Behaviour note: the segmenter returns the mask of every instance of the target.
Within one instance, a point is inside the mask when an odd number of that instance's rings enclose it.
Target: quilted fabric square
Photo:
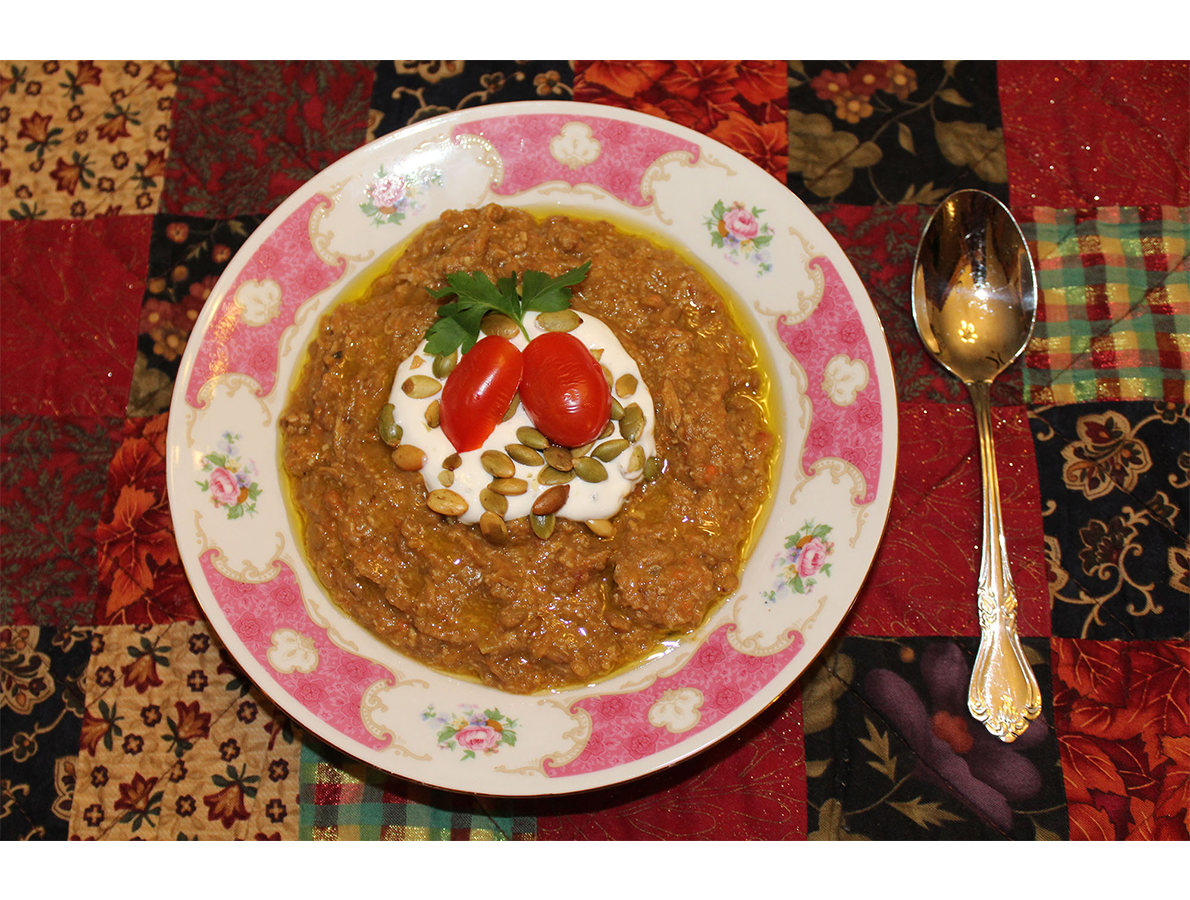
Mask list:
[[[787,67],[783,61],[695,60],[660,61],[648,60],[577,61],[574,80],[576,100],[630,109],[654,115],[698,131],[741,153],[761,168],[785,184],[789,142],[786,129],[787,89]]]
[[[882,544],[845,627],[850,634],[891,636],[978,634],[977,591],[981,546],[981,477],[976,426],[970,405],[900,404],[898,462],[894,495]],[[1030,462],[1031,436],[1023,407],[1004,407],[993,410],[1000,490],[1007,545],[1018,602],[1018,629],[1022,635],[1049,635],[1050,629],[1041,519],[1038,500],[1038,473]]]
[[[162,626],[101,626],[93,632],[93,653],[86,674],[86,696],[70,825],[70,838],[108,840],[164,840],[293,839],[297,837],[300,742],[288,720],[242,676],[206,624],[173,624]]]
[[[1083,61],[1019,60],[999,63],[999,86],[1013,204],[1064,207],[1167,204],[1190,206],[1190,66],[1186,60],[1170,61]]]
[[[1053,634],[1071,638],[1142,640],[1184,637],[1190,630],[1190,418],[1187,405],[1161,402],[1061,405],[1029,411],[1039,474]]]
[[[572,98],[574,73],[571,62],[562,60],[504,61],[478,60],[397,60],[379,62],[375,67],[367,136],[371,140],[398,129],[437,115],[479,105],[530,100],[563,100]]]
[[[895,840],[1066,839],[1068,827],[1050,689],[1051,663],[1047,639],[1024,638],[1024,650],[1042,688],[1043,711],[1013,743],[1005,743],[993,736],[966,710],[967,686],[977,644],[975,638],[917,637],[892,640],[847,638],[806,677],[804,699],[811,840]]]
[[[0,222],[0,294],[4,299],[4,326],[0,333],[0,412],[51,416],[122,416],[126,407],[135,356],[135,328],[141,301],[151,219],[147,216],[120,216],[80,221],[42,221]]]
[[[933,205],[954,189],[981,188],[1006,201],[1008,178],[994,61],[935,62],[925,61],[809,61],[789,64],[788,186],[805,201],[871,205],[907,203]]]
[[[173,132],[162,210],[173,214],[223,218],[269,213],[308,179],[364,142],[372,80],[370,66],[359,62],[317,61],[233,61],[229,62],[183,62],[178,78],[178,109]]]
[[[1025,356],[1026,399],[1032,403],[1070,403],[1094,400],[1133,400],[1148,399],[1187,402],[1190,398],[1190,212],[1184,207],[1106,207],[1092,210],[1058,210],[1040,207],[1022,211],[1022,228],[1036,248],[1039,300],[1037,322]]]
[[[0,178],[0,208],[7,219],[89,217],[154,213],[160,199],[169,148],[177,72],[173,63],[152,61],[19,61],[0,64],[0,142],[4,147],[4,177]]]
[[[435,790],[391,776],[351,758],[308,736],[303,742],[301,761],[301,840],[535,840],[535,819],[518,813],[511,801]]]
[[[0,563],[0,619],[5,625],[40,625],[64,628],[94,623],[94,596],[99,592],[95,531],[102,513],[106,479],[104,474],[119,436],[120,420],[111,419],[5,416],[0,421],[0,481],[5,497],[5,510],[0,525],[3,554]]]
[[[76,780],[77,758],[83,713],[82,679],[90,657],[90,631],[85,628],[58,629],[5,625],[0,628],[0,751],[4,758],[3,813],[0,817],[0,840],[66,840]]]

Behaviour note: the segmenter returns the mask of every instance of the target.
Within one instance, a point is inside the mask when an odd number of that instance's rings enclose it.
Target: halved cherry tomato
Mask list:
[[[493,335],[479,340],[461,359],[447,378],[442,390],[440,412],[440,428],[457,451],[464,452],[479,448],[502,420],[518,388],[523,372],[522,353],[507,339]]]
[[[524,369],[520,389],[521,403],[537,429],[553,442],[565,447],[577,447],[597,438],[610,417],[611,397],[601,366],[581,340],[566,332],[547,332],[532,339],[522,353]]]

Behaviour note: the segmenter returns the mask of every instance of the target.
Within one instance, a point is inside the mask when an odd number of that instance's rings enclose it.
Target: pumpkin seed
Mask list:
[[[491,312],[484,316],[480,325],[481,331],[486,335],[494,335],[510,339],[514,338],[520,331],[519,325],[510,317],[501,313]]]
[[[523,479],[512,477],[497,477],[490,482],[489,487],[492,491],[498,494],[507,496],[524,494],[528,489],[528,483]]]
[[[597,361],[601,360],[604,353],[605,352],[603,348],[595,348],[590,350],[591,354]]]
[[[490,511],[486,511],[481,515],[479,523],[481,532],[488,542],[497,545],[502,545],[508,542],[509,536],[507,525],[502,517]]]
[[[378,432],[381,439],[390,446],[398,446],[403,436],[403,429],[395,420],[395,406],[389,402],[382,407],[378,420]]]
[[[490,450],[482,453],[480,460],[483,467],[488,473],[498,479],[512,478],[516,472],[516,466],[512,459],[502,451]]]
[[[580,479],[589,483],[597,483],[607,480],[607,472],[603,463],[593,457],[586,456],[574,459],[574,470]]]
[[[624,415],[624,408],[614,396],[611,399],[611,403],[610,420],[619,421]]]
[[[454,473],[448,470],[441,470],[437,476],[438,480],[442,486],[448,488],[453,485],[454,477]]]
[[[529,518],[530,526],[535,535],[542,540],[548,539],[554,530],[556,520],[554,514],[542,515],[530,514]]]
[[[663,465],[659,458],[655,456],[651,456],[645,462],[643,478],[647,481],[652,481],[662,473],[663,469]]]
[[[594,445],[594,440],[578,447],[571,448],[570,452],[572,459],[581,457],[587,455]]]
[[[519,393],[515,393],[505,414],[501,422],[506,422],[515,415],[520,403]]]
[[[492,512],[502,517],[507,514],[508,508],[508,502],[507,498],[487,488],[481,490],[479,497],[481,505],[486,511]]]
[[[433,511],[445,516],[459,516],[466,512],[468,505],[465,499],[457,493],[451,490],[443,488],[430,491],[427,497],[427,506]]]
[[[431,368],[433,375],[440,379],[444,379],[448,377],[457,364],[458,358],[458,352],[457,350],[448,355],[439,355],[435,356]]]
[[[610,369],[605,365],[600,365],[609,391],[613,389],[614,377]]]
[[[563,507],[567,501],[570,489],[568,484],[551,486],[539,496],[532,505],[531,512],[536,515],[546,515],[555,513]]]
[[[585,523],[590,530],[597,536],[605,539],[613,537],[616,531],[615,526],[612,522],[606,519],[598,519],[596,520],[590,520]]]
[[[433,429],[438,428],[440,423],[440,412],[441,408],[440,401],[435,398],[427,407],[424,414],[425,421],[428,428]]]
[[[426,399],[437,393],[441,388],[441,384],[437,379],[423,375],[412,375],[403,382],[401,389],[408,396],[414,399]]]
[[[537,450],[522,444],[509,444],[505,446],[505,451],[509,457],[518,463],[529,466],[541,466],[544,460],[542,456]]]
[[[631,445],[627,440],[619,439],[605,441],[594,448],[591,454],[592,457],[603,462],[611,462]]]
[[[635,393],[637,386],[637,379],[631,374],[624,374],[617,379],[615,383],[615,392],[620,397],[628,397]]]
[[[537,316],[535,324],[538,329],[548,332],[569,332],[575,330],[582,322],[581,317],[572,309],[567,308],[562,310],[543,312]]]
[[[624,409],[624,414],[619,423],[620,432],[623,438],[631,442],[637,441],[643,432],[645,423],[644,413],[638,405],[634,403]]]
[[[573,462],[573,458],[570,452],[562,448],[556,447],[550,447],[544,451],[543,456],[547,465],[561,472],[567,472],[572,468]]]
[[[463,464],[461,457],[458,453],[454,453],[444,459],[442,464],[444,468],[453,471]]]
[[[637,445],[633,450],[627,468],[628,473],[632,473],[643,469],[645,465],[645,455],[643,447]]]
[[[537,450],[544,450],[550,446],[549,440],[538,430],[529,426],[522,426],[517,429],[516,436],[520,443]]]
[[[546,466],[541,469],[537,476],[537,481],[543,485],[558,485],[565,484],[573,480],[575,473],[571,470],[562,471],[552,467]]]
[[[425,464],[427,455],[420,449],[410,444],[402,444],[393,451],[392,458],[399,469],[406,471],[419,471]]]
[[[410,369],[415,370],[421,367],[424,363],[424,359],[418,355],[414,355],[410,361]]]
[[[615,432],[615,425],[609,420],[601,431],[598,439],[601,440],[609,437]]]

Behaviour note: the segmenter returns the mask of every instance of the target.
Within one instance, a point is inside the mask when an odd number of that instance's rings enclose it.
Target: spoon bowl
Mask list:
[[[960,190],[948,196],[929,219],[917,251],[913,280],[913,313],[919,335],[932,357],[966,384],[975,410],[980,449],[983,490],[982,554],[978,588],[978,604],[981,638],[969,688],[968,709],[991,733],[1007,742],[1015,740],[1040,713],[1041,699],[1037,682],[1020,644],[1016,626],[1017,603],[1003,531],[990,406],[990,385],[1022,353],[1031,335],[1036,311],[1035,271],[1024,236],[1008,209],[992,195],[976,190]]]

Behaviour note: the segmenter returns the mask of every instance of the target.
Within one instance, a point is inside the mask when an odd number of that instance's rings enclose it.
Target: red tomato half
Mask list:
[[[565,447],[576,447],[596,439],[609,419],[611,403],[610,392],[600,364],[581,341],[571,334],[563,332],[549,332],[533,338],[523,352],[524,371],[520,388],[521,403],[537,429],[553,442]]]
[[[482,338],[463,356],[447,378],[442,390],[440,412],[440,427],[457,451],[463,452],[479,448],[502,420],[518,388],[523,368],[521,352],[507,339],[495,335]]]

